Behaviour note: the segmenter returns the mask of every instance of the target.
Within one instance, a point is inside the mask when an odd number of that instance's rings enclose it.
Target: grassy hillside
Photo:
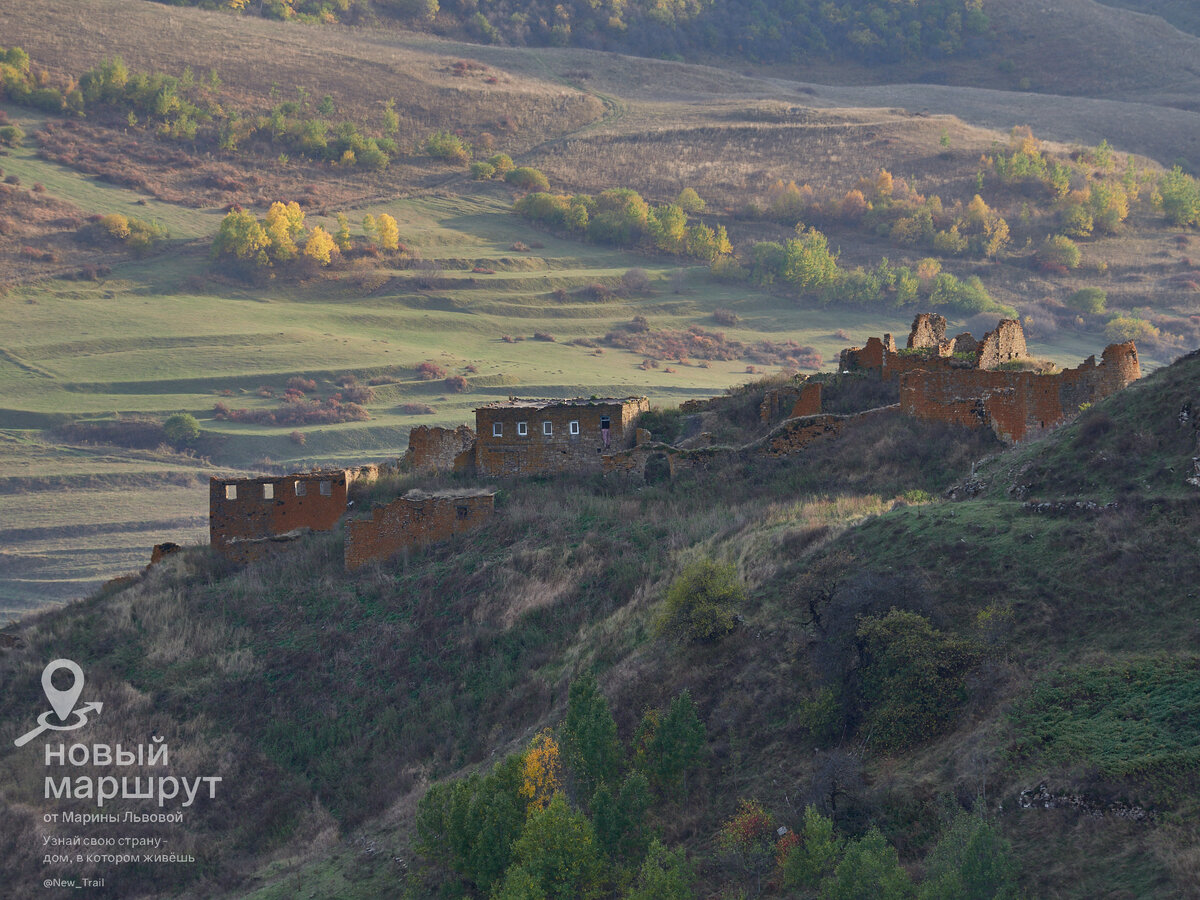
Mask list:
[[[805,803],[816,803],[849,838],[875,823],[917,877],[948,815],[979,797],[1021,864],[1022,882],[1033,896],[1185,897],[1194,885],[1196,735],[1189,724],[1195,693],[1196,488],[1182,484],[1196,447],[1195,419],[1179,419],[1200,380],[1200,356],[1193,355],[1097,405],[1076,423],[1004,452],[982,435],[923,425],[896,416],[871,419],[797,458],[743,461],[652,486],[576,479],[503,483],[496,516],[482,531],[353,575],[341,573],[339,533],[315,536],[279,560],[232,571],[195,548],[162,564],[136,585],[25,621],[16,631],[26,646],[3,654],[5,720],[25,721],[48,653],[77,659],[106,707],[94,738],[115,741],[154,730],[166,735],[181,766],[222,773],[231,789],[198,808],[170,836],[204,863],[189,869],[124,868],[110,877],[123,897],[169,890],[204,896],[284,896],[333,890],[344,896],[459,896],[461,879],[439,854],[414,855],[414,811],[429,785],[524,749],[537,730],[563,722],[568,683],[593,670],[612,710],[623,747],[631,744],[643,712],[689,690],[706,733],[700,760],[680,792],[654,786],[646,824],[670,846],[684,846],[708,892],[754,890],[754,875],[721,848],[718,833],[743,798],[757,799],[779,823],[798,828]],[[876,678],[862,621],[882,622],[892,608],[932,623],[932,639],[971,647],[962,682],[922,682],[951,698],[923,730],[869,689]],[[690,563],[705,557],[734,564],[743,592],[733,632],[708,642],[681,641],[656,627],[667,587]],[[41,760],[10,746],[0,752],[14,776],[6,795],[5,877],[19,887],[45,875],[36,862]],[[385,499],[418,482],[374,484],[357,502]],[[724,408],[732,420],[755,404],[753,390]],[[622,876],[610,866],[606,891]]]

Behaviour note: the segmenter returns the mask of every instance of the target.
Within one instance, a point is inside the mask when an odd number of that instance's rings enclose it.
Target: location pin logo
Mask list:
[[[60,720],[65,721],[75,707],[84,687],[84,675],[80,666],[69,659],[58,659],[49,663],[44,669],[41,680],[44,691],[54,711]],[[53,686],[52,675],[61,668],[71,672],[74,678],[72,685],[68,690],[58,690]]]

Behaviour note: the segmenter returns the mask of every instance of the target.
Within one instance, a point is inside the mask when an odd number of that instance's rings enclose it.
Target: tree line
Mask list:
[[[683,58],[716,53],[767,62],[793,62],[815,58],[846,58],[868,63],[952,57],[985,44],[990,26],[981,0],[792,0],[566,0],[246,0],[168,0],[197,6],[220,7],[276,19],[361,24],[377,18],[397,19],[411,26],[479,42],[542,46],[572,46],[619,51],[654,57]]]

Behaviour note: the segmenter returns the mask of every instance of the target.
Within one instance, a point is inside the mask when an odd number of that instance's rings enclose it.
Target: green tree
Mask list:
[[[399,130],[399,117],[395,108],[395,99],[391,98],[386,102],[382,117],[382,130],[385,135],[395,135]]]
[[[493,167],[497,175],[503,177],[514,168],[514,163],[510,156],[504,153],[497,153],[487,158],[486,162]]]
[[[427,138],[425,144],[425,151],[431,157],[448,161],[461,165],[465,165],[471,160],[471,146],[456,135],[446,131],[436,131]]]
[[[545,175],[535,168],[529,167],[517,167],[508,171],[504,177],[506,182],[521,190],[530,191],[549,191],[549,182]]]
[[[1115,342],[1134,341],[1152,342],[1160,338],[1160,330],[1149,322],[1135,316],[1116,316],[1109,320],[1105,327],[1105,335],[1108,340]]]
[[[377,237],[377,232],[378,224],[376,219],[372,214],[366,213],[362,220],[362,226],[364,234],[370,241]]]
[[[265,251],[270,245],[270,240],[266,232],[251,213],[237,209],[226,215],[220,225],[212,247],[213,257],[229,256],[240,260],[255,261],[266,266],[269,261]]]
[[[477,161],[470,164],[470,173],[473,179],[479,181],[491,179],[495,174],[495,167],[486,162],[481,161]]]
[[[1046,238],[1036,254],[1037,261],[1042,267],[1050,270],[1065,269],[1076,269],[1080,264],[1082,255],[1077,245],[1069,238],[1064,235],[1053,235]]]
[[[394,218],[388,214],[384,213],[377,217],[377,228],[379,245],[382,250],[394,251],[399,248],[399,232],[397,224]]]
[[[561,792],[555,795],[546,808],[532,808],[519,837],[512,845],[515,860],[541,888],[548,900],[588,900],[599,895],[603,871],[592,826],[586,817],[569,807]]]
[[[338,229],[335,235],[335,240],[340,251],[347,252],[352,248],[352,241],[348,217],[344,213],[338,212],[336,218],[338,225]]]
[[[1018,869],[1012,854],[1011,844],[1002,837],[995,825],[982,816],[963,810],[953,819],[925,861],[926,879],[919,892],[919,900],[1014,900],[1019,896]]]
[[[686,251],[687,231],[687,215],[681,207],[675,204],[665,204],[655,208],[648,219],[648,229],[657,249],[665,253],[682,254]]]
[[[669,791],[677,791],[682,787],[686,774],[698,761],[705,742],[706,730],[698,715],[697,707],[689,692],[685,690],[674,698],[666,714],[661,720],[650,747],[651,756],[655,760],[654,773],[659,784]]]
[[[1066,305],[1081,312],[1092,314],[1101,314],[1105,311],[1107,299],[1106,291],[1097,287],[1085,287],[1071,294],[1065,301]]]
[[[979,661],[982,652],[976,644],[935,630],[928,619],[913,612],[893,608],[886,616],[862,618],[857,633],[861,662],[859,672],[859,694],[865,710],[865,725],[872,742],[886,750],[900,750],[943,731],[966,698],[965,674]]]
[[[691,214],[697,214],[703,212],[706,207],[705,201],[701,198],[694,189],[690,187],[686,187],[679,194],[674,203],[686,213]]]
[[[186,446],[191,444],[200,436],[201,430],[195,417],[188,413],[178,413],[169,417],[165,422],[163,428],[168,441],[175,446]]]
[[[580,797],[590,798],[600,783],[614,784],[623,754],[617,735],[616,725],[604,695],[600,692],[594,675],[589,672],[581,675],[572,681],[569,689],[568,708],[561,731],[564,760],[574,777]]]
[[[513,846],[526,824],[527,799],[520,793],[524,778],[524,755],[514,754],[499,762],[485,775],[474,774],[454,782],[433,785],[419,803],[416,818],[417,844],[425,855],[462,875],[483,892],[490,891],[513,861]]]
[[[811,805],[805,808],[803,824],[798,834],[799,842],[787,853],[782,862],[781,878],[783,886],[791,889],[804,888],[815,888],[834,871],[842,852],[843,842],[835,836],[832,820],[822,815]]]
[[[1158,192],[1161,197],[1163,211],[1169,221],[1176,226],[1200,225],[1200,182],[1183,172],[1179,166],[1175,166],[1172,170],[1164,174],[1159,181]]]
[[[821,895],[824,900],[910,900],[914,895],[914,888],[910,877],[900,864],[896,850],[889,845],[877,827],[873,825],[863,838],[849,843],[833,874],[822,883]]]
[[[736,567],[731,564],[719,564],[708,558],[703,558],[687,565],[667,590],[663,615],[658,622],[658,632],[674,635],[677,639],[691,641],[708,641],[717,639],[733,630],[736,624],[736,605],[745,601],[745,593],[737,577]]]
[[[672,851],[656,839],[651,844],[633,886],[625,896],[625,900],[694,900],[695,894],[693,886],[696,879],[695,871],[682,848]]]
[[[829,252],[826,236],[812,227],[785,244],[785,257],[781,274],[785,280],[803,292],[820,291],[834,285],[839,276],[836,254]]]
[[[611,859],[618,861],[637,860],[645,850],[648,836],[645,818],[651,803],[649,781],[642,772],[635,770],[627,775],[618,792],[614,794],[607,784],[601,783],[592,797],[591,808],[598,847]]]
[[[498,891],[494,896],[495,900],[546,900],[547,894],[540,881],[524,867],[519,865],[513,865],[506,872],[502,883]]]

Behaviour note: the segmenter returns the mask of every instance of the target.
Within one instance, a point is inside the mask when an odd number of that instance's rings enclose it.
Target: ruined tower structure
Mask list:
[[[1141,377],[1136,347],[1133,342],[1110,345],[1104,350],[1100,364],[1092,356],[1075,368],[1052,374],[1008,369],[1004,365],[1029,359],[1021,323],[1012,319],[1001,320],[996,328],[977,341],[969,332],[947,340],[945,318],[935,314],[920,314],[915,318],[905,350],[897,350],[892,335],[869,339],[865,347],[843,350],[839,369],[899,382],[901,411],[918,418],[951,422],[972,427],[989,427],[1005,442],[1021,441],[1074,415],[1084,403],[1096,402]]]
[[[635,445],[637,417],[649,411],[649,400],[643,397],[575,399],[512,399],[491,403],[477,409],[475,432],[464,426],[454,429],[421,426],[410,433],[407,461],[416,471],[429,472],[469,471],[486,476],[502,477],[565,472],[601,472],[603,454],[625,450]]]

